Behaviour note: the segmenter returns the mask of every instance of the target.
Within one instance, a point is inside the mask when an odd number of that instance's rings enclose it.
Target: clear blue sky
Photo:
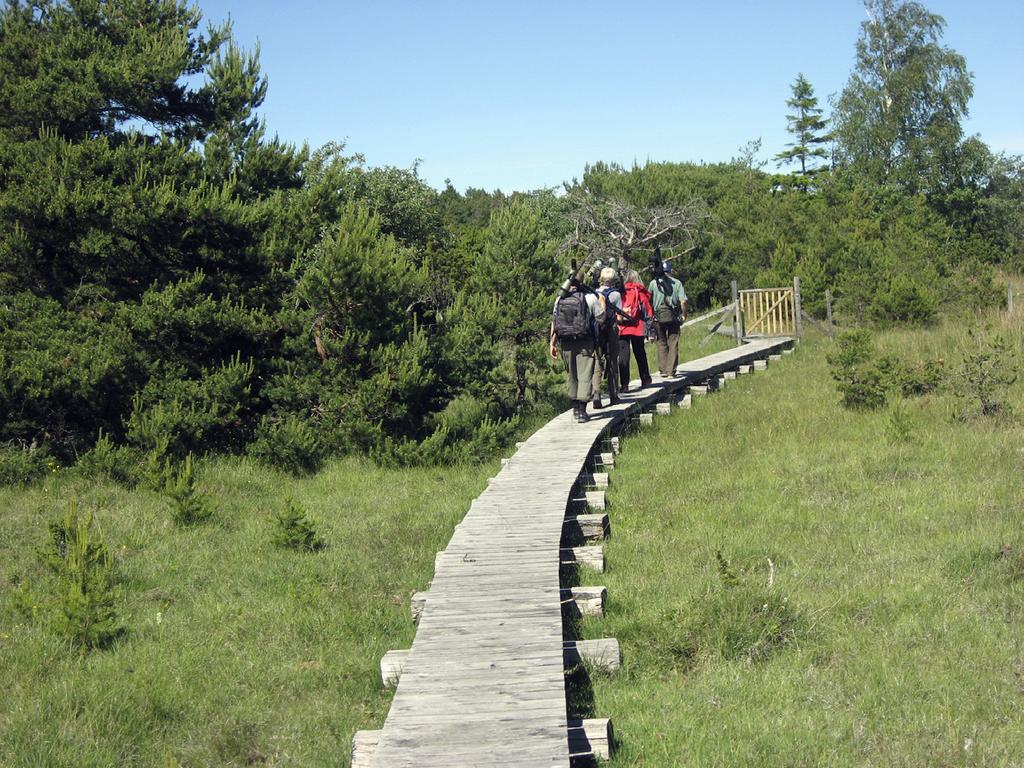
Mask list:
[[[246,48],[259,42],[270,89],[262,113],[272,134],[314,147],[329,141],[346,141],[349,151],[364,153],[369,164],[408,167],[419,157],[422,177],[439,188],[448,177],[460,191],[469,186],[508,191],[553,186],[580,175],[586,163],[597,161],[727,161],[749,140],[762,137],[765,160],[786,144],[785,101],[796,73],[804,72],[827,110],[827,96],[840,91],[853,65],[855,41],[865,12],[858,0],[751,0],[651,2],[552,0],[547,2],[425,1],[330,2],[263,0],[197,0],[210,21],[232,17],[237,40]],[[947,19],[945,43],[964,55],[975,78],[975,93],[966,130],[980,135],[994,150],[1024,155],[1024,3],[1020,0],[924,0],[924,4]]]

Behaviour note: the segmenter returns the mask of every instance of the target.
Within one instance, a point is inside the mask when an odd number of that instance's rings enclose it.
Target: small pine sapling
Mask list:
[[[890,409],[886,432],[888,440],[894,444],[910,444],[915,442],[914,427],[914,422],[905,403],[901,398],[897,398]]]
[[[833,378],[837,383],[837,388],[842,397],[844,407],[855,410],[876,410],[885,405],[887,393],[886,376],[877,359],[870,333],[864,329],[854,329],[843,333],[837,338],[837,350],[827,356]]]
[[[977,416],[988,417],[1008,417],[1012,415],[1007,399],[1009,388],[1016,382],[1019,366],[1015,351],[1001,334],[978,333],[971,331],[970,336],[977,348],[964,354],[963,360],[954,377],[962,402],[959,417],[962,421]]]
[[[199,524],[207,521],[213,516],[213,510],[206,497],[196,486],[193,457],[190,452],[179,466],[170,481],[166,484],[164,492],[171,503],[171,512],[174,522],[180,526],[189,526]]]
[[[72,501],[62,517],[50,523],[50,542],[42,557],[56,575],[60,613],[55,622],[58,630],[81,649],[105,648],[124,631],[119,622],[115,605],[117,595],[114,583],[114,561],[94,521],[91,512],[79,516],[76,502]]]
[[[311,552],[319,551],[325,547],[325,543],[319,536],[312,522],[306,516],[306,512],[299,503],[289,498],[286,503],[284,509],[275,515],[275,522],[273,540],[278,546],[300,551]]]

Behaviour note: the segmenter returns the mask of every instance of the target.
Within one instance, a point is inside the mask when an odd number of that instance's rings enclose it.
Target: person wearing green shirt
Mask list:
[[[687,313],[687,297],[682,282],[672,276],[670,262],[663,261],[660,270],[656,270],[653,278],[648,287],[651,294],[651,302],[657,327],[657,347],[659,368],[662,377],[676,376],[675,371],[678,361],[678,341],[681,324],[685,321]]]

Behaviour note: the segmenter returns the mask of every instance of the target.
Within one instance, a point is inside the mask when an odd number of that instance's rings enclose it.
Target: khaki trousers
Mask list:
[[[657,349],[659,369],[663,378],[673,374],[678,363],[678,343],[680,331],[680,322],[662,323],[658,322],[657,327]]]
[[[560,341],[561,357],[566,370],[567,382],[567,393],[570,400],[587,402],[591,399],[592,383],[594,375],[595,359],[595,344],[593,339]]]

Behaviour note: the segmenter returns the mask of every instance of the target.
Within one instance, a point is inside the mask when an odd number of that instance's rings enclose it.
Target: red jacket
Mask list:
[[[624,285],[623,309],[629,312],[631,304],[635,304],[639,309],[639,315],[637,321],[632,324],[625,324],[621,317],[618,322],[619,336],[634,336],[643,337],[645,333],[645,325],[644,320],[653,317],[653,310],[651,304],[651,295],[645,285],[639,283],[629,282]]]

